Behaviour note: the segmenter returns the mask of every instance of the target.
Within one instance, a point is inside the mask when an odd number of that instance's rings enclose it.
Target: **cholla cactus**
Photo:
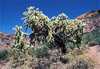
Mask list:
[[[82,36],[84,32],[84,28],[86,24],[85,23],[81,21],[76,19],[72,20],[68,19],[68,16],[67,15],[63,13],[59,15],[56,17],[55,16],[51,18],[51,19],[47,17],[47,16],[42,13],[42,11],[39,11],[38,7],[36,10],[35,8],[31,6],[32,7],[27,8],[28,10],[29,11],[25,11],[23,14],[27,17],[21,18],[24,19],[24,26],[26,29],[27,31],[27,28],[31,28],[31,30],[33,33],[32,32],[31,37],[32,35],[31,40],[35,40],[42,41],[42,43],[48,42],[55,43],[60,47],[61,47],[63,54],[65,50],[66,51],[65,43],[67,42],[71,42],[77,45],[78,49],[79,48],[79,44],[80,46],[82,40]]]
[[[15,50],[13,51],[19,55],[26,54],[28,47],[25,42],[24,37],[25,36],[23,31],[22,33],[22,27],[20,26],[21,27],[16,26],[16,28],[12,28],[16,31],[15,35],[15,39],[12,45],[12,49]]]

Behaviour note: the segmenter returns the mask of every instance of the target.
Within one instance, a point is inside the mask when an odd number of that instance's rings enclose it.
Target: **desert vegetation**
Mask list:
[[[23,16],[25,30],[27,31],[28,27],[30,30],[30,34],[28,34],[22,31],[23,28],[20,26],[21,27],[15,26],[17,27],[13,28],[16,32],[15,33],[15,38],[12,44],[11,45],[12,51],[10,52],[6,50],[2,51],[0,51],[0,60],[3,60],[7,58],[9,64],[7,68],[24,69],[93,69],[96,67],[96,63],[97,65],[99,59],[90,55],[88,50],[89,50],[88,46],[92,44],[93,41],[99,43],[100,40],[95,38],[95,37],[99,37],[98,35],[92,36],[94,37],[90,36],[89,35],[96,32],[86,33],[85,30],[86,26],[88,26],[84,21],[77,19],[69,19],[67,15],[63,13],[58,15],[51,18],[49,18],[41,11],[39,11],[39,8],[36,8],[31,6],[26,9],[29,11],[25,11],[23,14],[26,16],[24,18]],[[30,44],[27,44],[27,42],[26,38],[29,38],[30,40]],[[36,46],[36,42],[38,42],[38,43]],[[93,50],[91,50],[89,51],[93,52]],[[88,36],[88,40],[86,40],[87,38]],[[90,39],[95,39],[93,40]],[[89,40],[89,44],[88,42]],[[4,57],[6,58],[3,58]]]

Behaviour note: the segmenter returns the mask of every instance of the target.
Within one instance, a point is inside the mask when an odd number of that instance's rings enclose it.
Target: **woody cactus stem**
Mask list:
[[[66,51],[66,47],[64,41],[59,35],[55,34],[53,34],[54,40],[55,43],[58,44],[58,45],[61,49],[62,53],[64,53],[65,55]]]

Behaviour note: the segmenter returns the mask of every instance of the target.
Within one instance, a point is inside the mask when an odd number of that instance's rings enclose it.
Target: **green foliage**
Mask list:
[[[100,35],[99,28],[95,28],[97,29],[91,32],[85,33],[84,37],[83,35],[83,40],[85,44],[89,44],[91,46],[95,45],[99,45],[100,43]]]
[[[75,47],[73,44],[74,43],[68,42],[70,43],[66,43],[66,46],[71,49],[73,50]]]
[[[30,55],[34,55],[32,54],[37,55],[38,58],[45,57],[45,56],[49,56],[48,51],[49,50],[51,49],[46,46],[41,46],[39,47],[31,47],[28,51],[29,56]]]
[[[0,53],[0,60],[3,60],[11,56],[12,53],[10,51],[6,50],[1,50]]]

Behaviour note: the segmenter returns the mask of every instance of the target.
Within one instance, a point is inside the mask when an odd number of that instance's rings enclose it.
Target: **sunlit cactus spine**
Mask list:
[[[27,53],[27,49],[30,47],[27,45],[26,44],[26,43],[24,39],[25,37],[24,38],[25,35],[24,34],[26,33],[22,32],[22,27],[20,26],[21,27],[16,26],[16,28],[12,28],[16,31],[15,35],[15,39],[12,45],[12,48],[16,54],[20,55],[18,56],[25,55]]]

